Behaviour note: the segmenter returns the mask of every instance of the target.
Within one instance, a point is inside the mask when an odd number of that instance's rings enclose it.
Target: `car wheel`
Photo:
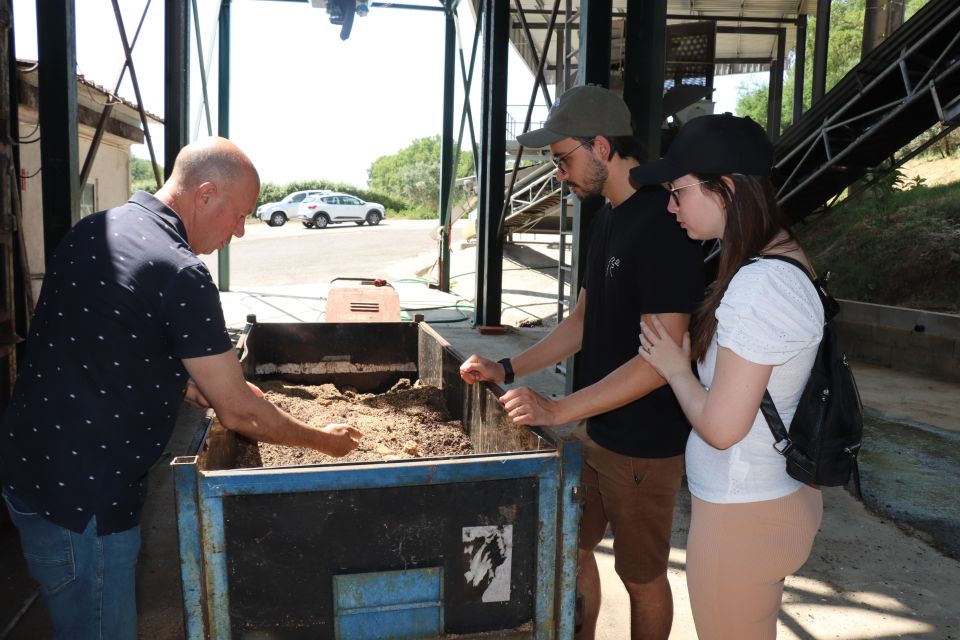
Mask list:
[[[380,212],[376,210],[370,210],[366,216],[366,221],[369,225],[374,226],[378,225],[380,222],[382,217]]]
[[[309,221],[303,221],[302,224],[305,228],[313,228],[314,225],[313,222]]]
[[[360,221],[355,221],[355,224],[358,226],[363,226],[361,225],[365,224],[365,220],[358,220]]]
[[[278,227],[282,226],[286,223],[286,219],[285,215],[281,212],[273,212],[270,217],[270,226]]]
[[[316,228],[321,229],[326,228],[329,223],[329,219],[327,215],[323,213],[319,213],[314,216],[313,220],[313,224]]]

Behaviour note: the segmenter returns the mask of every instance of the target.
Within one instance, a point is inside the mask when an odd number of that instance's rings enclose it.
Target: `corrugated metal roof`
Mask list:
[[[718,28],[743,27],[784,27],[786,37],[785,48],[788,54],[793,50],[796,37],[796,21],[799,16],[815,14],[817,0],[668,0],[668,24],[677,24],[692,20],[723,17],[717,23]],[[761,33],[718,33],[716,40],[717,75],[769,70],[769,61],[777,56],[777,35]],[[542,50],[553,4],[546,0],[520,0],[538,52]],[[611,58],[614,68],[623,54],[623,28],[626,12],[626,0],[613,0],[613,36]],[[514,23],[518,27],[511,30],[511,41],[533,72],[536,68],[524,31],[515,17]],[[547,81],[554,83],[557,37],[553,37],[548,52]],[[579,34],[573,30],[570,44],[574,50],[579,46]],[[562,2],[557,21],[558,28],[562,28],[565,18]],[[757,22],[762,19],[770,22]]]

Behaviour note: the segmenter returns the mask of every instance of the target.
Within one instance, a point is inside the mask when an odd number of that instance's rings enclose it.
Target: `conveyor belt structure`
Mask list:
[[[939,123],[941,127],[929,144],[960,125],[960,4],[955,0],[931,0],[848,73],[815,105],[781,136],[775,147],[778,199],[794,220],[801,220],[823,208],[846,189],[880,167],[893,170],[919,151],[893,158],[897,151]]]

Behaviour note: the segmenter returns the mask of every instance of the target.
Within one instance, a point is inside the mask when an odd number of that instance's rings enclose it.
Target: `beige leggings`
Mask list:
[[[705,502],[693,496],[691,521],[687,549],[687,581],[695,625],[700,640],[774,640],[785,578],[799,569],[808,557],[821,521],[823,508],[821,492],[805,485],[794,493],[777,499],[750,503],[720,504]]]

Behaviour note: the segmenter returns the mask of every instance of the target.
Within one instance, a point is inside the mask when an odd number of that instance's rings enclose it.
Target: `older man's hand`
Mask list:
[[[362,432],[353,427],[348,424],[338,423],[332,423],[319,429],[323,432],[328,436],[324,440],[321,451],[329,455],[336,457],[341,457],[349,453],[358,447],[359,443],[363,436]]]

